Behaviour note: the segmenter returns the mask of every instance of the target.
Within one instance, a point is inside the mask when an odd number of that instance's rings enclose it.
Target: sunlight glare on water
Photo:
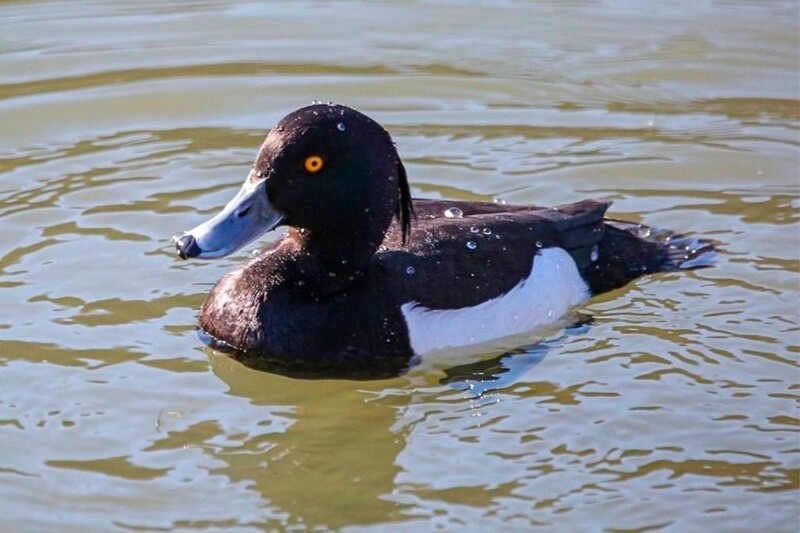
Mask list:
[[[226,529],[475,530],[796,531],[798,514],[798,317],[800,90],[797,1],[560,2],[170,2],[154,0],[136,3],[0,1],[0,384],[0,530]],[[550,205],[596,197],[614,200],[611,216],[716,240],[720,249],[713,269],[649,276],[583,305],[573,327],[518,341],[521,348],[423,365],[402,376],[381,381],[300,380],[252,370],[202,345],[195,332],[197,311],[215,281],[252,251],[214,262],[179,261],[169,243],[169,235],[205,220],[226,203],[243,181],[267,130],[289,111],[315,100],[347,103],[374,117],[390,131],[403,158],[415,196]]]

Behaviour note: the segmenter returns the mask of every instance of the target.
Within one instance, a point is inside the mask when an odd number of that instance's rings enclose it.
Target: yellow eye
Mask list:
[[[314,174],[318,172],[322,169],[324,165],[324,161],[322,157],[317,155],[312,155],[305,159],[304,166],[305,170],[310,173]]]

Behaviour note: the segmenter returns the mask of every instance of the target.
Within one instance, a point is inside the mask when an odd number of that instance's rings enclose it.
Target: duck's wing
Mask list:
[[[384,244],[384,249],[375,255],[375,264],[387,286],[401,301],[414,301],[431,308],[456,308],[472,306],[506,293],[535,272],[534,258],[545,249],[558,248],[567,252],[581,273],[590,264],[592,249],[602,240],[604,229],[603,218],[610,202],[598,200],[587,200],[574,204],[553,208],[502,205],[487,203],[437,201],[416,201],[417,221],[413,223],[410,241],[406,247],[401,247],[399,228],[392,228]],[[460,216],[447,217],[444,212],[452,207],[461,210]]]
[[[523,205],[513,205],[490,202],[423,199],[414,199],[413,204],[417,220],[429,220],[439,218],[456,218],[460,216],[469,216],[500,213],[505,213],[537,211],[547,209],[546,207]]]
[[[556,208],[526,205],[504,204],[489,202],[429,199],[413,199],[414,215],[411,226],[411,236],[425,234],[431,226],[436,224],[441,219],[448,219],[459,225],[466,219],[483,215],[499,215],[517,213],[550,212],[551,217],[562,218],[557,212],[569,213],[572,206],[581,206],[590,202],[592,206],[603,205],[607,208],[610,203],[599,200],[590,200]],[[404,248],[401,237],[401,228],[395,219],[388,230],[383,245],[383,249],[399,250]]]

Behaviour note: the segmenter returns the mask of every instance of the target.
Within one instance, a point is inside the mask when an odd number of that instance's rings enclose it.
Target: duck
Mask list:
[[[389,132],[370,117],[346,105],[316,103],[287,114],[268,133],[241,188],[215,217],[171,238],[180,259],[214,259],[230,255],[271,230],[286,227],[285,235],[223,276],[208,295],[199,311],[198,330],[212,343],[258,368],[300,369],[304,375],[389,375],[402,371],[429,353],[474,345],[535,330],[554,323],[592,296],[616,289],[646,274],[706,267],[714,263],[715,250],[711,241],[664,232],[651,232],[639,224],[607,218],[610,200],[590,199],[556,207],[547,207],[412,197],[406,171]]]

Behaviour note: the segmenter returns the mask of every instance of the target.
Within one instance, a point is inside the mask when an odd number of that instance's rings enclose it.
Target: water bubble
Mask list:
[[[340,123],[337,124],[337,129],[340,131],[344,131],[346,130],[346,126],[345,124],[340,122]]]
[[[492,234],[492,230],[489,228],[484,228],[482,231],[483,234],[486,235],[490,235]]]
[[[536,241],[535,244],[536,248],[541,248],[543,247],[543,243],[540,241]]]
[[[470,232],[474,234],[475,234],[479,233],[480,229],[475,226],[473,226],[470,228]]]
[[[406,274],[410,275],[408,276],[412,276],[417,273],[417,269],[412,266],[411,266],[407,268],[406,269]]]
[[[500,234],[495,234],[495,238],[499,240],[501,238]]]
[[[596,245],[591,249],[590,256],[590,261],[592,262],[596,262],[599,258],[599,247],[600,246]]]
[[[475,250],[477,247],[477,246],[476,242],[472,241],[467,241],[466,246],[467,248],[471,250]]]
[[[463,212],[460,208],[456,207],[452,207],[447,209],[444,211],[444,216],[447,218],[462,218],[463,216]]]

